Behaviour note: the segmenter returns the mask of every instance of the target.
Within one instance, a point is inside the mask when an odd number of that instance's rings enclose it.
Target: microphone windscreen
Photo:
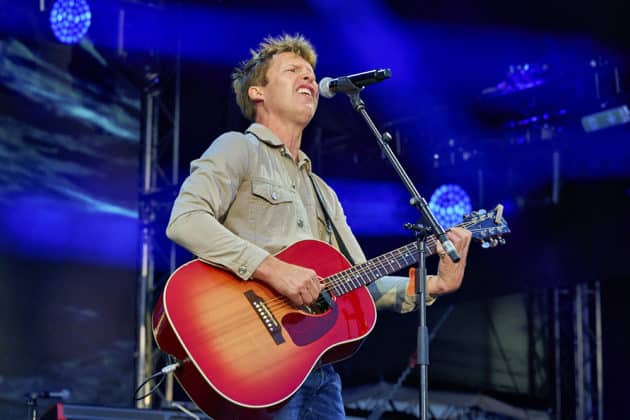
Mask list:
[[[320,80],[319,85],[319,92],[321,96],[328,98],[332,98],[335,94],[330,88],[330,81],[332,81],[333,80],[329,77],[325,77]]]

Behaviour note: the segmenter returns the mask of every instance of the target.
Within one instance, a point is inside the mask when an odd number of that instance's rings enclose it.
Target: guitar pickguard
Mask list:
[[[283,317],[281,323],[294,343],[298,346],[305,346],[319,339],[333,327],[338,317],[338,308],[331,299],[323,298],[316,304],[309,306],[316,314],[315,315],[307,314],[300,312],[293,312],[289,313]],[[324,310],[326,312],[315,312]],[[332,306],[327,303],[332,302]],[[318,305],[314,308],[313,309],[313,305]]]

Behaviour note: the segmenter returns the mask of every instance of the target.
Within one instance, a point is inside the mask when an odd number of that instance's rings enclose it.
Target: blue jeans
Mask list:
[[[277,420],[341,419],[345,419],[344,407],[341,395],[341,382],[340,378],[331,365],[327,365],[321,368],[313,370],[299,390],[293,395],[289,401],[273,418]]]

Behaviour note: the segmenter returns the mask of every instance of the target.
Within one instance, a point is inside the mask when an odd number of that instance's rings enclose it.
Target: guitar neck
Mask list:
[[[419,251],[417,241],[409,244],[335,274],[326,278],[327,288],[339,297],[356,289],[369,284],[382,277],[400,270],[417,262],[419,257]],[[504,206],[498,205],[495,210],[489,213],[484,210],[478,211],[464,217],[464,222],[457,225],[468,230],[472,233],[472,239],[481,241],[484,248],[506,243],[502,235],[510,234],[510,230],[502,216]],[[426,237],[426,256],[433,255],[436,251],[437,239],[434,234]]]
[[[336,296],[340,296],[350,292],[358,288],[369,284],[382,277],[398,271],[411,265],[417,262],[419,257],[419,251],[417,242],[413,242],[340,272],[326,278],[325,281]],[[436,238],[434,234],[426,238],[426,256],[436,253]]]

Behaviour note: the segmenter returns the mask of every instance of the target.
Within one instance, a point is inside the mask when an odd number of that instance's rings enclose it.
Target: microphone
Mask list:
[[[351,93],[363,88],[365,86],[380,82],[391,77],[391,69],[379,69],[336,78],[324,77],[319,83],[319,89],[320,95],[330,99],[338,92]]]

